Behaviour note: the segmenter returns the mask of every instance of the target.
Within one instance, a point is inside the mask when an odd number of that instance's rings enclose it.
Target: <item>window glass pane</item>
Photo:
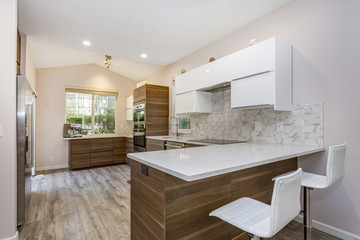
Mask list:
[[[95,108],[95,119],[94,128],[95,134],[114,133],[115,133],[115,106],[116,98],[115,96],[95,95],[94,94]]]
[[[78,124],[79,128],[77,134],[87,135],[92,133],[91,117],[92,115],[92,94],[86,94],[70,92],[66,92],[66,122],[72,124]]]

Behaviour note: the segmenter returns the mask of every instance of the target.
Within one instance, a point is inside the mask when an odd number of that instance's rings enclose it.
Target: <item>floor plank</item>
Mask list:
[[[30,201],[30,208],[26,222],[20,232],[20,239],[37,240],[49,239],[64,240],[72,239],[97,240],[130,240],[130,184],[126,181],[130,181],[130,169],[128,165],[116,165],[114,166],[94,168],[74,171],[66,170],[41,171],[37,177],[32,178],[31,182],[32,186],[32,190]],[[293,221],[275,236],[270,240],[303,240],[303,229],[302,224]],[[312,240],[337,240],[339,239],[314,229],[313,230]]]

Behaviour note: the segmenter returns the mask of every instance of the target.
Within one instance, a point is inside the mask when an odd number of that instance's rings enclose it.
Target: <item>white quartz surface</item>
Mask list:
[[[300,145],[283,144],[261,143],[238,143],[234,144],[209,146],[194,148],[188,148],[160,151],[127,154],[131,159],[149,166],[179,178],[188,181],[192,181],[219,175],[269,163],[276,162],[282,160],[318,152],[324,151],[325,147],[320,147]]]
[[[64,140],[73,140],[84,139],[88,139],[105,138],[115,138],[122,137],[133,138],[133,136],[125,135],[103,135],[105,136],[99,135],[95,135],[97,136],[90,136],[76,137],[68,138],[64,138]]]

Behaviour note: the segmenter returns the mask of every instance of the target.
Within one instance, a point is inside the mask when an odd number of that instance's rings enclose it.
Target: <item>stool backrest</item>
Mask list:
[[[344,164],[346,151],[346,144],[344,143],[340,145],[338,145],[330,146],[328,155],[327,164],[326,170],[327,182],[328,187],[332,185],[343,178],[345,174],[345,168]]]
[[[275,234],[288,224],[292,220],[297,216],[300,211],[300,200],[301,184],[302,170],[300,167],[298,170],[292,173],[276,178],[274,185],[273,193],[272,197],[270,213],[270,231],[272,235]]]

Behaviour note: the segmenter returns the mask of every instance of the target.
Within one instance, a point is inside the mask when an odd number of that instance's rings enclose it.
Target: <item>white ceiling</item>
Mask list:
[[[74,58],[67,57],[69,66],[69,62],[79,63],[83,61],[90,62],[85,57],[96,56],[91,54],[87,55],[83,52],[69,49],[74,49],[96,53],[103,58],[104,54],[112,55],[116,59],[113,63],[114,68],[117,60],[125,65],[121,68],[126,68],[127,64],[135,66],[134,61],[143,64],[136,70],[139,72],[144,71],[143,77],[151,71],[157,71],[160,66],[166,66],[226,35],[292,0],[150,0],[45,0],[20,0],[19,5],[19,28],[21,32],[33,38],[37,43],[33,50],[33,54],[36,60],[36,64],[46,67],[50,66],[43,58],[46,54],[37,51],[43,48],[39,45],[45,43],[49,49],[51,44],[65,48],[69,48],[68,53],[73,52]],[[92,44],[89,48],[82,45],[82,40],[89,40]],[[144,59],[140,58],[140,54],[144,52],[150,57]],[[53,64],[59,64],[65,59],[63,53],[62,61]],[[139,78],[140,74],[131,78]]]
[[[29,41],[35,64],[37,69],[46,68],[68,66],[87,64],[96,64],[101,67],[105,68],[104,61],[104,55],[82,50],[73,49],[64,47],[57,46],[53,44],[49,44],[33,37],[28,37],[26,41]],[[117,58],[113,57],[111,64],[110,71],[112,71],[126,77],[131,80],[138,81],[160,70],[162,66],[150,64],[145,62],[138,62],[121,58]]]

